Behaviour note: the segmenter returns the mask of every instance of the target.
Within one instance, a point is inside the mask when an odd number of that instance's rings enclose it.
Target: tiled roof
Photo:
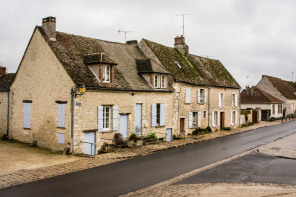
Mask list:
[[[88,54],[84,56],[84,63],[87,64],[95,64],[97,63],[104,64],[117,65],[117,63],[116,63],[105,54],[104,53],[100,53],[98,54]]]
[[[138,73],[136,59],[147,59],[137,45],[126,44],[111,42],[80,36],[68,34],[60,32],[56,32],[56,41],[49,41],[47,37],[44,33],[41,27],[37,27],[44,37],[57,57],[76,85],[81,85],[83,84],[87,87],[104,87],[97,79],[88,67],[88,63],[95,63],[102,60],[104,62],[111,64],[116,64],[114,72],[114,84],[113,88],[122,89],[147,90],[154,90]],[[103,53],[106,54],[101,58],[99,54]]]
[[[157,57],[165,68],[171,73],[175,81],[177,81],[199,85],[209,85],[227,87],[240,88],[239,84],[236,81],[222,64],[219,60],[212,59],[198,56],[190,54],[191,55],[184,55],[176,49],[169,47],[147,40],[143,40],[153,52]]]
[[[241,103],[244,104],[262,104],[279,103],[283,103],[283,101],[274,97],[261,89],[255,86],[252,86],[254,87],[244,89],[241,93]]]
[[[141,73],[162,73],[169,74],[169,72],[164,68],[160,65],[158,64],[154,61],[150,59],[138,59],[136,60],[138,72]]]
[[[294,82],[282,80],[282,79],[266,75],[262,75],[268,78],[272,84],[276,87],[281,94],[288,99],[296,99],[296,95],[294,94],[296,90],[296,84]]]
[[[5,74],[0,77],[0,91],[5,91],[9,90],[11,85],[12,85],[13,82],[16,74],[14,73],[7,73],[9,74]]]

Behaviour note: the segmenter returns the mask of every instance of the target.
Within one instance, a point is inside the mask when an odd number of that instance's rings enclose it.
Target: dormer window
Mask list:
[[[103,65],[103,83],[110,83],[110,65]]]
[[[154,88],[158,88],[160,86],[158,85],[159,79],[159,75],[154,75]]]
[[[166,88],[166,79],[165,75],[161,75],[161,88]]]

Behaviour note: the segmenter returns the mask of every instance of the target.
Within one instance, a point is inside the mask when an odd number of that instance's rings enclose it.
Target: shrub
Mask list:
[[[228,131],[232,130],[231,129],[231,127],[224,127],[223,130]]]
[[[114,136],[114,142],[116,146],[120,146],[121,145],[123,141],[122,134],[118,133],[115,133]]]
[[[128,148],[128,143],[126,142],[122,142],[120,145],[121,148]]]
[[[134,140],[132,141],[137,142],[137,138],[136,133],[135,135],[134,133],[130,135],[129,140]]]
[[[205,129],[209,132],[212,132],[211,126],[210,128],[209,126]]]
[[[158,138],[157,138],[155,133],[151,133],[149,137],[150,139],[154,140],[158,140]]]
[[[268,120],[271,122],[276,120],[276,118],[274,117],[272,117]]]

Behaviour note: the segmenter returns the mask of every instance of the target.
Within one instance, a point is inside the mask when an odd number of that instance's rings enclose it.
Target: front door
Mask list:
[[[184,133],[185,132],[184,127],[185,118],[180,118],[180,133]]]
[[[252,121],[253,123],[257,123],[257,111],[256,110],[252,110]]]
[[[166,141],[172,141],[172,130],[173,129],[170,128],[166,129]]]
[[[95,155],[95,132],[88,132],[84,133],[84,154],[91,155]]]
[[[224,127],[225,117],[225,112],[220,112],[220,130],[222,130],[225,126]]]
[[[125,114],[121,114],[120,117],[120,132],[123,138],[127,138],[128,136],[128,115]]]

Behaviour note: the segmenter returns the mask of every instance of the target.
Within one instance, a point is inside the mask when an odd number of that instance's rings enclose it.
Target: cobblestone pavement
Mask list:
[[[25,170],[21,170],[14,172],[6,174],[0,175],[0,189],[1,189],[21,184],[39,180],[56,176],[86,169],[108,164],[135,157],[150,154],[154,152],[165,150],[167,149],[179,147],[198,142],[224,136],[247,131],[252,130],[257,128],[269,126],[281,123],[279,120],[274,122],[266,122],[254,125],[249,127],[233,129],[232,131],[215,131],[211,133],[205,135],[193,136],[189,136],[184,139],[174,141],[170,142],[162,142],[155,144],[151,144],[138,148],[119,149],[114,152],[98,155],[94,157],[81,157],[81,159],[75,161],[57,165],[35,169]]]

